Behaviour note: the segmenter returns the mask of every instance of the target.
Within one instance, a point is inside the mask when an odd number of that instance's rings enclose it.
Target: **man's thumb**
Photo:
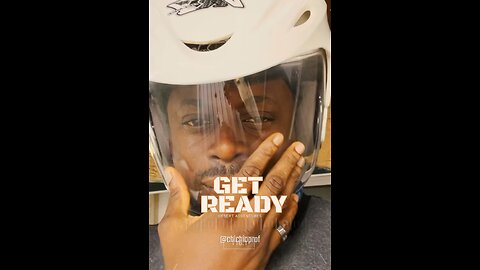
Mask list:
[[[189,193],[188,188],[183,177],[175,168],[171,167],[167,167],[165,171],[166,173],[165,181],[167,182],[169,193],[170,193],[168,205],[165,214],[167,216],[175,216],[180,217],[187,216],[190,204],[190,197]]]

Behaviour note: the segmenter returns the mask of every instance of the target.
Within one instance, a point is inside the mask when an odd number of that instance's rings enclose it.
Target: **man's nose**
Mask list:
[[[220,129],[218,139],[215,141],[213,143],[209,150],[209,157],[213,159],[217,159],[227,163],[232,161],[242,156],[247,154],[247,149],[244,143],[238,140],[231,128],[224,124]]]

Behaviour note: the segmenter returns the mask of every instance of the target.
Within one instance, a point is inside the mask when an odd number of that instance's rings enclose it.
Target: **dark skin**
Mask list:
[[[174,166],[184,176],[190,191],[199,191],[199,195],[212,195],[213,178],[221,172],[222,176],[230,176],[239,169],[245,161],[265,138],[275,132],[279,132],[286,136],[289,130],[293,108],[292,99],[292,94],[287,85],[280,77],[279,78],[266,83],[254,83],[250,85],[262,122],[262,129],[259,133],[255,127],[255,119],[248,113],[237,89],[235,82],[231,81],[226,84],[223,91],[225,103],[231,104],[232,110],[239,113],[242,126],[246,137],[235,136],[232,126],[239,125],[238,121],[234,123],[227,123],[215,126],[215,131],[202,131],[202,127],[215,125],[198,118],[197,88],[193,86],[185,86],[173,91],[169,99],[167,110],[168,110]],[[271,165],[278,160],[279,154],[289,145],[285,144],[273,159]],[[232,168],[231,173],[227,169],[223,170],[218,167]],[[209,106],[216,100],[211,100]]]
[[[276,230],[277,223],[281,224],[288,232],[298,207],[298,195],[292,194],[305,163],[302,155],[306,147],[302,143],[285,140],[288,135],[293,110],[292,95],[285,82],[280,79],[274,79],[265,84],[253,83],[250,88],[257,110],[248,109],[237,89],[235,82],[231,81],[217,89],[199,90],[200,95],[211,94],[210,98],[202,96],[202,101],[197,101],[197,87],[181,87],[172,92],[167,107],[169,118],[174,167],[167,168],[165,180],[169,186],[170,198],[166,212],[158,228],[163,254],[165,269],[264,269],[272,253],[282,241],[280,235]],[[250,218],[228,217],[210,212],[197,216],[189,215],[192,192],[199,191],[201,195],[212,194],[212,181],[215,176],[264,176],[258,194],[251,194],[251,185],[246,185],[247,193],[253,196],[288,196],[282,213],[276,213],[273,209],[266,213],[258,213]],[[242,235],[260,237],[261,241],[256,245],[243,248],[227,248],[219,242],[219,236]],[[239,197],[235,196],[232,206],[236,205]]]

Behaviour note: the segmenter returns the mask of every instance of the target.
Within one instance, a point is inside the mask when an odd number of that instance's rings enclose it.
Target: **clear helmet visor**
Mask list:
[[[263,176],[267,175],[269,170],[278,160],[285,149],[295,141],[301,141],[305,146],[304,156],[306,161],[297,188],[298,189],[306,182],[314,170],[320,145],[324,108],[326,70],[324,50],[320,50],[312,54],[301,56],[261,72],[227,81],[195,85],[173,85],[150,82],[150,148],[162,173],[167,166],[173,166],[182,174],[190,190],[192,211],[197,213],[201,195],[214,195],[213,180],[219,176],[234,176],[249,157],[268,136],[276,132],[283,133],[284,143],[269,164]]]

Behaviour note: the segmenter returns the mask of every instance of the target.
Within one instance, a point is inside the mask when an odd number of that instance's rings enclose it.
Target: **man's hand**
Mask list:
[[[185,180],[177,170],[171,167],[166,169],[170,176],[169,183],[170,197],[167,209],[158,229],[163,252],[165,269],[264,269],[271,254],[281,242],[280,234],[276,230],[277,223],[281,224],[288,232],[297,210],[298,196],[292,193],[296,185],[305,161],[302,155],[304,148],[303,143],[297,142],[290,145],[266,176],[256,196],[273,196],[288,195],[282,213],[276,213],[274,207],[267,213],[248,213],[248,217],[235,217],[231,214],[226,214],[209,212],[197,217],[189,216],[190,196]],[[236,176],[262,176],[267,165],[283,142],[283,136],[278,132],[268,137],[245,162]],[[240,245],[236,245],[221,240],[231,236],[238,237],[259,237],[260,242]],[[251,191],[251,185],[246,187],[249,195]]]

